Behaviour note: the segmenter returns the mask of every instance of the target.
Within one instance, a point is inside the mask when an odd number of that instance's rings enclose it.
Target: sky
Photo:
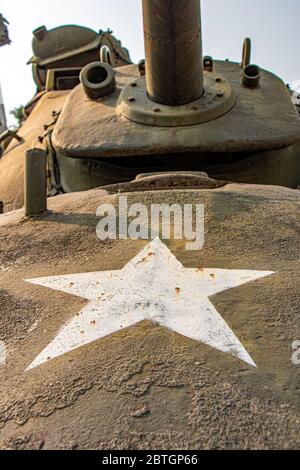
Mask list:
[[[137,62],[144,57],[141,0],[53,0],[49,2],[38,0],[0,0],[0,12],[10,23],[11,45],[0,48],[0,82],[7,112],[20,104],[26,104],[36,92],[31,73],[31,67],[25,64],[32,55],[31,49],[32,31],[43,24],[49,29],[64,24],[78,24],[98,30],[111,28],[115,34],[129,50],[133,61]],[[204,54],[219,59],[241,60],[242,46],[245,37],[251,37],[253,45],[252,62],[278,75],[289,84],[300,79],[299,45],[300,41],[300,0],[202,0],[202,17]],[[14,124],[11,116],[8,124]]]

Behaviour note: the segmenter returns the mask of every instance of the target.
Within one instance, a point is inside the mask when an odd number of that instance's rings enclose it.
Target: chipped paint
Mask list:
[[[2,341],[0,341],[0,365],[4,365],[6,364],[6,360],[7,352],[5,343]]]
[[[187,337],[205,344],[222,352],[231,354],[252,366],[256,366],[253,360],[232,331],[214,307],[209,298],[218,293],[273,274],[269,271],[258,271],[215,269],[186,269],[160,240],[156,239],[152,242],[120,271],[97,272],[33,279],[28,279],[27,282],[71,294],[85,299],[90,302],[62,328],[56,337],[31,364],[27,370],[33,369],[47,361],[145,320],[149,320]]]

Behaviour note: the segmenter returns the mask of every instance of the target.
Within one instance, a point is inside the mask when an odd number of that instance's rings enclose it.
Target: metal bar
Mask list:
[[[35,216],[44,213],[47,209],[47,196],[46,173],[46,152],[42,149],[29,149],[25,155],[25,216]]]
[[[182,105],[195,101],[203,95],[203,69],[201,23],[200,0],[143,0],[143,11],[146,59],[146,77],[148,94],[151,99],[158,103],[174,106]]]
[[[18,135],[16,131],[14,131],[7,129],[1,134],[0,135],[0,144],[4,141],[10,137],[12,138],[10,139],[16,139],[20,144],[24,143],[24,139]],[[1,106],[0,109],[1,111]]]

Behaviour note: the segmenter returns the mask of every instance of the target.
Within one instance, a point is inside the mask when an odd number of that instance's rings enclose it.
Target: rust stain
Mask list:
[[[176,295],[179,296],[181,291],[182,290],[178,287],[176,287],[175,292],[176,290]]]
[[[155,255],[156,254],[151,252],[146,255],[148,256],[145,256],[142,260],[137,263],[137,264],[141,264],[145,262],[146,260],[147,262],[147,259]]]

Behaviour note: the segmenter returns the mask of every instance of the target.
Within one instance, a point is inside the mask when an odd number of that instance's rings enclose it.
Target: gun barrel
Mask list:
[[[176,106],[185,104],[195,101],[203,95],[203,68],[201,22],[200,0],[143,0],[143,11],[146,59],[146,78],[148,95],[155,102],[167,105]]]

